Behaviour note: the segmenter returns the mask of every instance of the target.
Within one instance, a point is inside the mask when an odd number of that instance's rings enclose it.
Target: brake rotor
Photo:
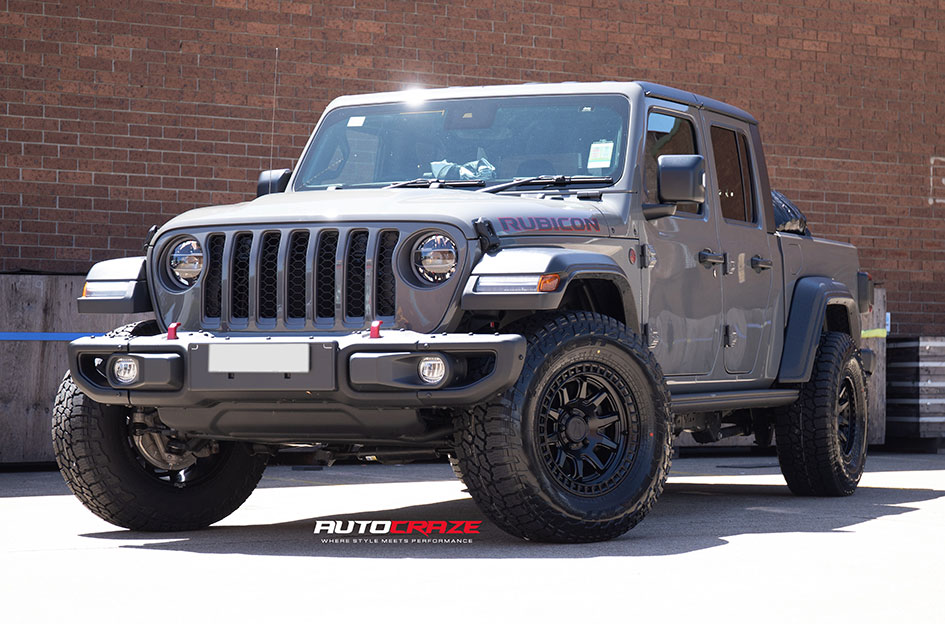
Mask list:
[[[132,437],[135,447],[145,460],[154,466],[165,470],[176,471],[184,470],[194,464],[197,459],[193,452],[175,453],[169,451],[167,444],[168,438],[154,430],[164,427],[157,419],[156,411],[146,412],[137,409],[132,415],[132,427],[139,425],[144,431],[135,431]]]

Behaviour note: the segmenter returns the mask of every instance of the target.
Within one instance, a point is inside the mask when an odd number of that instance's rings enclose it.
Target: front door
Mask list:
[[[716,227],[717,218],[706,204],[681,204],[677,206],[676,215],[646,222],[647,240],[655,253],[656,263],[648,272],[650,282],[647,305],[647,330],[650,346],[666,375],[702,376],[713,372],[719,353],[722,302],[719,265],[708,262],[700,263],[700,252],[719,253],[719,242]],[[657,187],[657,160],[660,155],[694,154],[706,155],[705,146],[696,143],[696,110],[673,103],[650,106],[647,117],[647,130],[642,163],[643,175],[643,203],[660,203]]]
[[[773,317],[769,306],[775,275],[780,265],[773,255],[779,253],[765,227],[758,175],[755,169],[750,130],[747,124],[719,115],[705,114],[709,130],[710,148],[714,165],[713,191],[717,196],[719,211],[719,242],[725,256],[721,278],[723,305],[723,360],[727,373],[750,377],[761,373],[763,362],[759,362],[759,354],[771,339]]]

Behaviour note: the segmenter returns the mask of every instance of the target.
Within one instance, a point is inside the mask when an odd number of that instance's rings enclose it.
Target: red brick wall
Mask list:
[[[280,46],[276,123],[275,166],[291,165],[325,104],[338,94],[428,86],[534,81],[646,79],[696,91],[744,107],[760,119],[774,185],[796,199],[807,212],[817,233],[858,244],[864,266],[888,286],[894,329],[902,333],[945,334],[945,159],[945,130],[945,7],[940,0],[895,1],[791,0],[780,2],[701,0],[515,2],[414,2],[391,0],[336,0],[320,2],[249,0],[39,2],[0,0],[0,270],[84,271],[93,261],[138,251],[146,228],[188,208],[250,198],[258,171],[269,167],[275,46]]]

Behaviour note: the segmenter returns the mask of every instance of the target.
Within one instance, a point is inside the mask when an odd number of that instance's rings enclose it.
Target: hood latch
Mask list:
[[[478,236],[483,253],[488,253],[499,249],[501,241],[497,235],[493,225],[489,220],[480,217],[473,222],[474,228]]]

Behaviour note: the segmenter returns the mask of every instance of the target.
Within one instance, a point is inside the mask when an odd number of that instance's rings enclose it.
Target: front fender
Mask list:
[[[833,306],[844,311],[851,336],[858,347],[860,342],[860,324],[857,301],[847,286],[828,277],[806,277],[797,281],[793,296],[785,334],[785,339],[778,379],[782,383],[806,383],[810,378],[820,340],[825,324],[828,306]]]
[[[108,260],[96,263],[87,274],[83,295],[77,299],[79,313],[94,313],[119,314],[152,312],[153,308],[147,284],[146,259],[142,256]]]
[[[595,252],[547,247],[530,247],[526,248],[509,248],[485,255],[474,268],[465,286],[461,302],[462,310],[552,310],[558,308],[570,282],[580,278],[607,279],[616,283],[623,294],[629,291],[629,281],[620,266],[609,256]],[[477,292],[479,278],[485,276],[538,276],[557,273],[561,281],[553,292]]]

